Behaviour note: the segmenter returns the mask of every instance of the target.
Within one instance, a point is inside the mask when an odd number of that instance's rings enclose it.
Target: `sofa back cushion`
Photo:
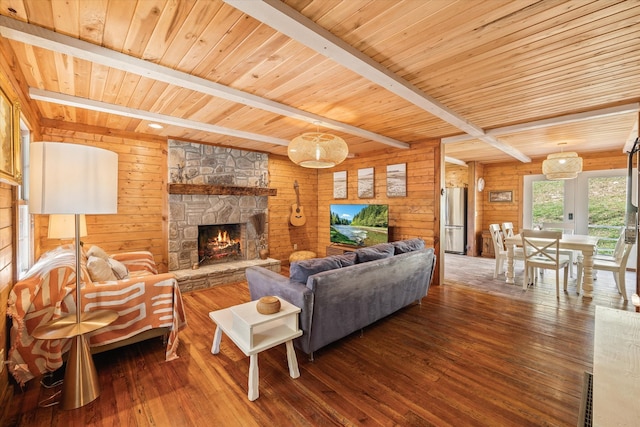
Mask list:
[[[327,257],[325,258],[316,258],[294,262],[290,266],[290,279],[293,281],[305,284],[309,276],[325,271],[339,268],[342,266],[340,260],[335,257]]]
[[[415,239],[410,239],[399,241],[391,242],[394,247],[394,254],[396,255],[413,251],[423,249],[425,248],[425,241],[419,238],[413,238]]]
[[[368,247],[360,248],[355,251],[357,260],[357,263],[361,263],[390,257],[394,255],[394,246],[389,243],[380,244]]]

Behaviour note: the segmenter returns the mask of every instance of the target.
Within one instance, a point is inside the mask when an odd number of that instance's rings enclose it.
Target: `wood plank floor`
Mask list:
[[[446,255],[446,284],[431,289],[420,305],[411,305],[365,329],[362,337],[358,332],[317,352],[314,363],[298,352],[301,377],[293,380],[288,375],[284,345],[259,354],[260,397],[254,402],[247,401],[247,378],[249,361],[225,335],[218,356],[210,353],[214,328],[207,312],[250,300],[245,282],[183,294],[189,325],[181,335],[178,361],[164,362],[163,346],[159,339],[94,356],[101,382],[101,395],[96,401],[74,411],[64,411],[55,406],[39,409],[38,402],[53,393],[32,380],[22,392],[17,388],[10,412],[10,425],[21,426],[361,426],[576,426],[584,371],[592,371],[594,312],[598,304],[634,312],[632,304],[623,304],[609,273],[600,272],[593,301],[584,300],[575,294],[575,282],[570,282],[569,292],[556,300],[552,274],[546,274],[543,282],[525,292],[518,286],[506,285],[503,279],[493,280],[493,259]],[[635,286],[635,272],[627,273],[627,286],[631,294]]]

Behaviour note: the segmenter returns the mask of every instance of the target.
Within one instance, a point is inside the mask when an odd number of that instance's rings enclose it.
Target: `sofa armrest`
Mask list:
[[[263,267],[257,266],[251,266],[246,269],[245,273],[249,288],[251,300],[256,300],[264,296],[277,296],[300,308],[301,312],[299,316],[300,327],[303,331],[303,336],[297,339],[302,350],[309,353],[308,349],[313,311],[314,295],[312,291],[303,284],[290,280],[290,279]]]
[[[134,251],[130,252],[126,252],[111,255],[112,258],[123,263],[130,272],[139,271],[146,271],[152,274],[158,274],[157,266],[152,253],[148,251]]]

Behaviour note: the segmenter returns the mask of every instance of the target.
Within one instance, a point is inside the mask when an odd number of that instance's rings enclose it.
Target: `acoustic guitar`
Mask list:
[[[304,211],[302,206],[300,206],[299,195],[299,187],[296,179],[294,182],[294,187],[296,194],[297,202],[291,205],[292,213],[291,211],[290,222],[293,226],[303,226],[306,222],[306,218],[304,215]]]

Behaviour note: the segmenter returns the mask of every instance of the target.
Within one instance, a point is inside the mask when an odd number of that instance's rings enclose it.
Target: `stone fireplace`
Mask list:
[[[199,266],[246,259],[246,224],[222,224],[198,225],[198,260]]]
[[[189,194],[169,194],[169,271],[192,269],[194,264],[200,265],[203,249],[199,247],[199,230],[201,226],[211,225],[215,227],[235,224],[238,230],[230,233],[239,233],[240,240],[238,254],[210,254],[214,265],[241,260],[259,260],[259,250],[266,245],[266,238],[268,230],[268,197],[261,195],[227,194]],[[170,140],[168,161],[169,169],[169,183],[174,184],[195,184],[215,186],[230,186],[242,188],[268,188],[268,154],[258,153],[193,143]],[[227,252],[233,252],[232,248],[226,247]],[[211,248],[217,245],[213,242]]]

